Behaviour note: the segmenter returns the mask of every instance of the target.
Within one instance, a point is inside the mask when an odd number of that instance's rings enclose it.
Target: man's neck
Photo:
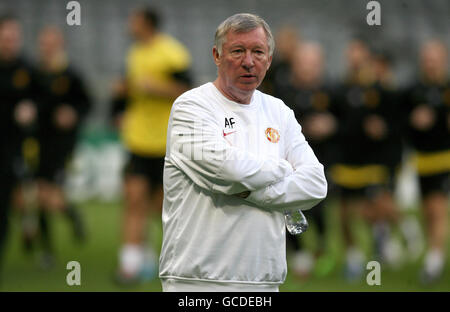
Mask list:
[[[309,79],[306,77],[297,77],[293,76],[291,77],[291,81],[295,87],[302,89],[315,89],[319,88],[321,84],[321,80],[319,79]]]
[[[423,79],[426,83],[430,84],[441,85],[445,84],[446,80],[447,80],[447,76],[445,72],[440,72],[442,73],[428,74],[430,75],[424,74],[423,75]]]
[[[44,69],[45,70],[49,72],[56,72],[60,71],[66,67],[68,63],[67,58],[64,52],[60,52],[50,56],[49,56],[42,58],[41,64]]]
[[[157,33],[156,31],[152,31],[147,33],[138,40],[139,43],[143,44],[147,44],[149,43],[156,37]]]
[[[15,61],[20,58],[19,57],[18,55],[0,55],[0,61],[1,63],[5,63],[6,64],[15,62]]]
[[[233,92],[230,88],[226,88],[224,84],[220,78],[217,78],[213,83],[220,92],[228,99],[232,101],[236,102],[240,104],[250,104],[254,91],[242,92]]]

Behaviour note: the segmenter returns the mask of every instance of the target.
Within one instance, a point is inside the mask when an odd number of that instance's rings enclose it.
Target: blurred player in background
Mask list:
[[[352,139],[353,135],[361,134],[361,129],[356,129],[359,121],[354,119],[352,124],[352,118],[348,118],[348,111],[352,108],[348,102],[352,100],[356,102],[353,106],[358,107],[363,106],[362,86],[372,83],[374,78],[368,68],[371,56],[369,49],[365,43],[360,40],[354,40],[349,43],[346,50],[347,68],[346,82],[337,90],[337,96],[338,104],[342,112],[339,122],[342,126],[339,140],[341,152],[339,163],[332,167],[331,176],[335,184],[339,187],[340,199],[340,211],[342,231],[346,253],[346,275],[352,274],[348,278],[355,278],[354,275],[359,276],[362,272],[363,254],[355,245],[351,229],[352,214],[355,210],[359,210],[364,204],[364,188],[367,183],[359,183],[352,187],[352,185],[345,185],[345,181],[341,181],[345,178],[345,173],[335,172],[338,168],[343,166],[344,170],[358,162],[351,158],[359,157],[361,159],[365,159],[365,153],[361,151],[352,155],[352,147],[358,147]],[[354,177],[346,178],[349,182],[356,181]]]
[[[374,236],[376,257],[382,262],[387,264],[392,268],[397,269],[405,260],[414,261],[418,258],[423,250],[423,238],[419,223],[415,216],[402,215],[394,198],[394,193],[402,163],[404,148],[404,141],[402,137],[402,122],[401,93],[396,86],[393,70],[393,60],[387,51],[379,51],[373,54],[373,63],[376,83],[373,87],[383,95],[379,110],[373,112],[387,122],[388,131],[384,140],[382,140],[383,145],[378,152],[379,161],[389,169],[389,187],[384,189],[377,198],[376,203],[373,207],[376,211],[377,217],[372,229]],[[403,254],[403,247],[398,239],[396,239],[393,230],[398,231],[407,248],[408,254]]]
[[[295,56],[295,52],[298,46],[301,42],[300,36],[296,28],[290,25],[283,25],[278,31],[275,36],[275,40],[277,48],[270,69],[269,69],[265,78],[260,87],[263,92],[273,95],[276,89],[276,88],[283,87],[288,83],[287,77],[289,77],[291,73],[292,63]]]
[[[326,171],[335,160],[337,151],[335,142],[338,131],[337,116],[338,112],[333,104],[333,96],[331,88],[325,84],[323,77],[324,63],[323,50],[319,44],[312,42],[303,42],[295,47],[292,56],[290,72],[283,84],[275,83],[274,95],[283,100],[294,112],[297,120],[302,126],[302,131],[319,160],[324,166]],[[314,258],[320,259],[315,268],[316,274],[323,276],[332,270],[333,266],[331,259],[319,258],[324,253],[326,245],[325,235],[326,226],[324,202],[320,202],[314,209],[305,211],[305,216],[317,226],[318,242],[314,257],[306,249],[301,248],[302,239],[288,233],[287,238],[295,253],[292,258],[293,271],[301,277],[307,276],[314,267]]]
[[[353,212],[362,213],[364,219],[372,225],[375,242],[375,253],[381,256],[385,245],[389,237],[388,231],[385,225],[386,220],[395,219],[395,208],[392,196],[393,186],[393,169],[399,162],[398,147],[398,133],[396,107],[392,93],[385,86],[377,82],[377,74],[372,53],[367,45],[360,38],[350,42],[347,51],[348,73],[346,82],[339,90],[339,106],[342,112],[340,122],[342,126],[340,148],[342,152],[340,162],[332,168],[332,177],[335,183],[339,186],[341,194],[341,221],[343,228],[344,241],[347,249],[345,270],[346,276],[349,280],[355,280],[363,273],[364,254],[359,249],[353,237],[351,224]]]
[[[0,111],[0,136],[1,152],[0,174],[0,260],[5,241],[7,230],[8,213],[12,198],[18,205],[21,200],[21,193],[31,191],[29,181],[37,168],[38,150],[37,136],[38,106],[36,100],[38,96],[38,90],[35,70],[21,54],[22,36],[21,26],[18,20],[12,15],[2,15],[0,19],[0,96],[1,100]]]
[[[128,98],[122,118],[115,119],[120,122],[123,143],[129,152],[129,159],[125,169],[124,191],[125,209],[124,213],[122,246],[119,256],[119,269],[115,280],[122,284],[131,284],[140,280],[154,277],[157,271],[155,251],[152,246],[147,246],[146,235],[147,220],[152,207],[153,212],[161,213],[163,195],[162,186],[164,158],[166,145],[166,134],[168,121],[173,100],[189,88],[192,82],[189,72],[190,64],[190,55],[186,48],[174,38],[159,31],[160,17],[153,9],[144,9],[134,10],[129,19],[129,29],[135,42],[129,52],[127,59],[127,75],[125,84],[115,86],[116,98],[122,98],[117,103],[124,103],[123,99]],[[118,115],[122,111],[116,107],[115,111]]]
[[[409,143],[416,150],[415,163],[419,178],[419,182],[422,198],[422,207],[425,218],[428,243],[428,249],[424,260],[424,264],[421,274],[421,278],[424,283],[430,283],[438,280],[444,270],[446,246],[448,231],[448,203],[450,160],[450,86],[448,74],[448,48],[440,41],[428,41],[421,47],[420,56],[420,65],[421,75],[418,81],[405,91],[404,106],[404,118],[405,132]]]
[[[43,241],[44,255],[48,262],[52,262],[52,246],[49,220],[51,213],[60,212],[64,214],[72,224],[75,238],[81,242],[85,236],[85,229],[80,215],[75,206],[67,201],[63,187],[65,174],[78,138],[79,129],[91,106],[91,102],[81,77],[70,64],[64,46],[64,39],[61,30],[55,27],[50,26],[41,30],[38,37],[38,82],[41,94],[39,99],[41,106],[39,125],[39,168],[36,175],[38,188],[38,195],[40,234]]]

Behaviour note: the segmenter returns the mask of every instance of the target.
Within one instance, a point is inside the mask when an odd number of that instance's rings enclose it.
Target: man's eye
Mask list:
[[[231,53],[239,54],[237,53],[241,53],[244,51],[241,49],[236,49],[231,51],[233,52]]]

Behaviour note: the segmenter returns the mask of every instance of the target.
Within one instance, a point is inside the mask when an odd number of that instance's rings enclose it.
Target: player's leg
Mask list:
[[[374,244],[374,249],[375,257],[380,261],[386,263],[395,268],[401,264],[402,250],[401,244],[393,237],[392,229],[397,226],[399,217],[391,189],[385,186],[380,186],[377,192],[370,198],[370,208],[374,213],[374,218],[369,221],[372,229]]]
[[[40,210],[42,215],[56,213],[62,213],[70,223],[73,229],[74,238],[78,241],[83,241],[86,235],[85,228],[82,217],[77,208],[72,204],[68,202],[65,192],[61,184],[41,179],[38,184],[40,197]]]
[[[373,200],[375,210],[377,211],[378,219],[373,227],[373,231],[375,243],[375,250],[381,261],[385,262],[393,268],[398,268],[407,258],[411,261],[417,260],[423,250],[423,240],[422,231],[416,216],[404,216],[399,209],[394,196],[396,184],[398,179],[399,165],[389,165],[390,178],[386,187],[381,190]],[[408,252],[408,256],[404,256],[404,245]]]
[[[154,214],[160,216],[161,216],[164,196],[162,181],[156,181],[153,179],[151,179],[151,209],[152,215]]]
[[[37,189],[38,209],[37,213],[39,241],[41,249],[41,255],[40,253],[39,263],[42,268],[47,269],[51,268],[54,264],[54,251],[53,244],[51,226],[52,228],[52,222],[51,217],[56,208],[52,207],[50,203],[51,201],[51,189],[50,184],[46,181],[42,179],[38,179],[36,183],[37,185]]]
[[[75,141],[68,139],[66,142],[60,139],[49,139],[43,140],[41,146],[41,158],[40,167],[37,175],[39,179],[38,187],[40,195],[40,206],[42,214],[49,213],[62,213],[70,223],[73,229],[74,236],[77,241],[83,241],[86,235],[85,228],[81,214],[75,206],[68,201],[64,189],[64,184],[65,180],[67,163],[70,161],[73,149],[75,145]]]
[[[291,234],[286,230],[286,244],[287,250],[289,254],[289,263],[295,276],[302,279],[307,278],[309,274],[312,269],[314,263],[313,256],[311,252],[305,249],[304,243],[301,238]],[[305,215],[309,223],[311,220]]]
[[[438,249],[443,247],[445,244],[446,235],[447,231],[447,207],[448,197],[443,193],[439,192],[435,192],[430,194],[425,197],[423,204],[427,228],[429,247]]]
[[[124,189],[125,205],[123,231],[123,240],[126,246],[132,249],[132,246],[140,247],[146,237],[145,232],[147,221],[148,210],[150,206],[148,194],[149,184],[145,177],[136,175],[129,175],[125,178]],[[123,263],[124,267],[122,268],[127,272],[133,272],[138,269],[133,267],[135,265],[126,265],[129,263]]]
[[[58,149],[52,151],[51,146],[53,145],[47,140],[49,139],[43,140],[41,137],[39,141],[40,145],[39,166],[36,175],[37,197],[37,216],[38,222],[37,222],[39,237],[39,241],[42,249],[39,261],[41,266],[44,268],[49,268],[54,264],[53,245],[51,231],[51,215],[56,209],[51,206],[51,191],[50,180],[54,173],[54,168],[55,158],[59,153]]]
[[[423,268],[421,274],[422,281],[426,283],[432,282],[438,279],[442,274],[445,262],[445,246],[447,237],[448,217],[448,174],[442,174],[438,175],[420,178],[421,189],[423,193],[423,205],[422,205],[425,221],[428,248],[426,254]]]
[[[122,246],[119,252],[119,271],[116,277],[118,282],[122,284],[133,283],[138,281],[140,272],[145,261],[145,254],[146,232],[148,221],[148,217],[151,205],[150,200],[150,182],[146,174],[147,166],[145,159],[132,154],[125,170],[124,189],[124,207],[122,229]]]
[[[289,258],[288,261],[289,266],[292,270],[294,276],[302,279],[306,278],[310,271],[312,266],[312,256],[308,250],[306,252],[303,240],[299,237],[290,233],[286,230],[286,250]],[[310,223],[310,218],[306,217],[307,211],[304,211],[305,216]]]
[[[328,260],[332,259],[319,258],[323,255],[325,248],[325,229],[324,206],[324,202],[322,202],[312,208],[304,212],[306,218],[308,222],[315,225],[317,237],[317,243],[314,250],[308,250],[305,246],[303,236],[299,237],[291,235],[287,231],[287,242],[292,246],[293,254],[291,258],[292,266],[295,275],[301,278],[306,278],[314,269],[314,273],[320,276],[326,275],[332,268],[333,263]],[[316,266],[320,263],[321,264],[320,268]],[[322,260],[319,263],[318,260]]]
[[[29,253],[32,252],[35,246],[35,241],[38,236],[39,232],[38,226],[38,222],[34,205],[33,206],[34,198],[26,198],[28,197],[32,197],[29,191],[24,187],[23,183],[17,183],[12,187],[11,196],[11,204],[14,209],[18,214],[20,218],[20,222],[23,246],[25,252]]]
[[[352,228],[352,223],[354,222],[355,212],[367,211],[366,206],[366,202],[361,195],[363,188],[355,190],[351,189],[341,188],[340,213],[340,218],[343,238],[345,251],[345,276],[347,280],[352,281],[359,279],[363,272],[364,255],[358,246],[357,242],[354,239]]]
[[[11,192],[11,187],[13,184],[13,179],[9,178],[6,174],[2,174],[0,178],[0,277],[1,275],[3,256],[7,238],[9,215],[10,210]]]
[[[163,202],[164,196],[163,185],[164,157],[152,157],[147,160],[147,178],[150,183],[150,216],[149,220],[161,220]],[[153,241],[150,236],[144,248],[144,263],[141,271],[141,279],[144,281],[153,279],[157,275],[158,267],[158,251],[154,249],[158,242]]]
[[[325,246],[325,233],[326,229],[325,220],[325,201],[323,201],[311,209],[305,211],[305,215],[307,219],[311,221],[315,226],[317,230],[317,244],[315,252],[316,256],[320,256],[324,252]]]
[[[334,269],[336,264],[336,260],[333,253],[327,252],[327,235],[326,212],[328,200],[322,202],[314,208],[316,210],[310,210],[312,215],[311,220],[316,225],[317,231],[316,230],[317,238],[317,244],[314,256],[315,261],[314,268],[314,274],[318,277],[322,277],[327,275]]]

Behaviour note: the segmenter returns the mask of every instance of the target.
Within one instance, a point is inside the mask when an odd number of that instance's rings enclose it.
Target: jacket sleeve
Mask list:
[[[174,103],[169,121],[166,160],[167,165],[174,165],[190,178],[197,186],[213,192],[232,195],[243,191],[260,189],[276,182],[293,173],[293,169],[290,163],[286,160],[253,154],[247,151],[232,146],[224,139],[220,125],[213,116],[214,112],[192,100],[179,98]]]
[[[273,184],[252,192],[246,200],[266,209],[279,211],[300,209],[305,210],[312,208],[326,197],[327,191],[327,183],[324,172],[324,167],[318,160],[301,131],[301,127],[296,120],[291,109],[287,117],[287,127],[284,134],[286,137],[286,151],[287,159],[294,169],[294,173]]]

